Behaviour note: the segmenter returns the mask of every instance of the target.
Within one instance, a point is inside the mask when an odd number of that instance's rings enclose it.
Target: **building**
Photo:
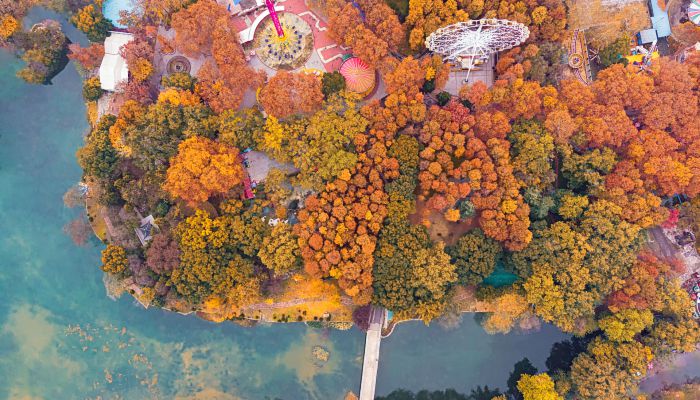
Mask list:
[[[668,12],[660,6],[658,0],[648,0],[648,5],[649,5],[652,28],[656,30],[656,34],[658,38],[663,38],[667,37],[671,35],[671,27],[669,19]]]
[[[104,43],[105,53],[99,70],[101,89],[114,92],[119,83],[127,82],[129,77],[128,67],[124,58],[119,54],[122,47],[134,39],[132,34],[120,32],[110,32],[110,36],[106,38]]]
[[[135,232],[141,243],[144,247],[152,238],[153,230],[158,228],[152,215],[148,215],[147,217],[142,219],[138,228],[135,228]]]

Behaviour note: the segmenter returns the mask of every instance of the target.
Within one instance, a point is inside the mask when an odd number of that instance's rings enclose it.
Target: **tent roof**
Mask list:
[[[125,60],[120,54],[120,49],[126,44],[133,40],[133,35],[128,33],[116,32],[111,32],[110,36],[106,38],[104,45],[105,47],[105,53],[99,71],[100,77],[101,89],[109,91],[114,91],[120,82],[128,81],[129,71]]]
[[[341,66],[339,71],[346,81],[346,87],[350,90],[357,93],[367,93],[374,88],[376,81],[375,71],[363,61],[355,56],[346,60]]]

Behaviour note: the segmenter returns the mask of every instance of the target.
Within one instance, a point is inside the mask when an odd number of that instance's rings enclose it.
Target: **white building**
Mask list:
[[[120,54],[120,49],[125,45],[135,39],[132,34],[119,32],[110,32],[110,36],[104,41],[105,54],[100,66],[100,77],[101,89],[113,92],[119,83],[128,81],[129,71],[125,60]]]

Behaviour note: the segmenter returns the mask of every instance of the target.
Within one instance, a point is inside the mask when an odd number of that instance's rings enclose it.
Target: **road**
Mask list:
[[[369,319],[370,323],[366,338],[363,364],[361,384],[359,400],[373,400],[375,393],[381,337],[381,332],[385,316],[385,309],[372,306]]]
[[[657,256],[661,256],[663,258],[667,261],[670,261],[678,256],[678,250],[676,246],[669,240],[663,232],[662,228],[657,226],[646,230],[653,239],[653,243],[650,243],[650,247],[654,249]]]

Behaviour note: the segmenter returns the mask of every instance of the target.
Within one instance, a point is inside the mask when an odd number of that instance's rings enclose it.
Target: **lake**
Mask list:
[[[243,328],[231,323],[214,324],[192,317],[139,307],[128,295],[114,302],[106,296],[99,267],[102,244],[94,239],[84,247],[76,246],[62,229],[82,211],[64,207],[62,195],[82,178],[74,155],[87,128],[80,78],[71,64],[47,86],[31,86],[14,77],[21,64],[6,52],[0,52],[0,398],[78,399],[96,397],[134,399],[159,398],[326,400],[340,399],[349,390],[359,391],[364,334],[355,329],[346,332],[317,330],[298,324],[282,324]],[[460,329],[445,331],[435,324],[427,329],[420,323],[401,324],[382,345],[377,394],[385,394],[399,387],[438,389],[454,387],[462,392],[482,384],[503,387],[514,363],[526,355],[541,369],[551,345],[565,336],[547,325],[536,335],[486,335],[471,315],[466,315]],[[310,351],[317,344],[332,352],[328,364],[316,366]],[[53,15],[34,10],[30,18],[38,19]],[[74,29],[65,27],[73,40],[81,40]]]

